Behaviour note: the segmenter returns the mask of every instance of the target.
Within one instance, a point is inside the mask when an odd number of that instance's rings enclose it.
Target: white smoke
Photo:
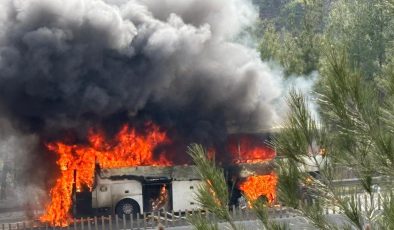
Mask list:
[[[45,193],[40,186],[30,184],[31,180],[25,173],[26,168],[31,167],[32,158],[31,151],[34,151],[35,146],[37,146],[38,140],[37,136],[33,134],[24,134],[14,128],[10,122],[4,118],[0,118],[0,180],[0,186],[5,194],[6,201],[1,202],[4,206],[3,208],[20,206],[29,202],[32,208],[37,208],[38,203]],[[40,170],[39,164],[36,164],[36,171]]]

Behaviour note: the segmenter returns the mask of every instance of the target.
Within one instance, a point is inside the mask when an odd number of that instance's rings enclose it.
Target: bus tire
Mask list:
[[[123,199],[117,203],[115,210],[115,214],[120,218],[123,218],[123,214],[129,220],[131,215],[134,219],[135,218],[140,214],[140,209],[139,205],[135,200],[131,199]]]

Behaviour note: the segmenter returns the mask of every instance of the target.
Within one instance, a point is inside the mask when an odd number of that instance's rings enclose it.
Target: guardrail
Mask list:
[[[134,218],[131,215],[119,217],[115,215],[75,218],[64,224],[68,226],[62,227],[51,227],[47,225],[43,225],[37,221],[28,221],[10,224],[2,224],[0,230],[23,229],[62,229],[85,230],[109,230],[132,229],[148,229],[157,228],[161,226],[164,228],[189,225],[188,218],[194,215],[201,215],[205,218],[213,221],[217,221],[212,213],[204,210],[180,210],[176,212],[173,211],[169,212],[161,211],[149,213],[145,213]],[[242,220],[240,221],[256,219],[250,210],[233,206],[231,210],[231,214],[234,220]],[[278,210],[284,212],[283,209]],[[278,212],[276,209],[274,212]]]
[[[16,223],[0,224],[0,230],[31,229],[40,229],[45,230],[52,229],[87,230],[103,230],[148,229],[156,229],[172,227],[189,225],[188,218],[194,215],[201,215],[205,218],[214,222],[218,222],[218,221],[213,214],[205,210],[182,210],[175,212],[173,211],[169,212],[161,211],[139,215],[135,218],[130,218],[133,216],[124,216],[120,217],[111,215],[107,216],[102,216],[86,217],[71,219],[66,223],[64,223],[65,227],[53,227],[43,224],[38,221],[25,221]],[[383,200],[388,197],[380,194],[375,194],[371,197],[366,194],[358,194],[355,196],[347,196],[357,202],[360,211],[367,211],[372,209],[377,210],[382,210],[383,206]],[[253,211],[246,207],[232,206],[229,210],[234,221],[248,221],[257,219]],[[298,212],[296,210],[277,205],[268,209],[268,213],[271,218],[278,220],[285,218],[289,218],[298,216]],[[335,207],[329,207],[329,206],[324,209],[325,214],[340,214],[339,209]],[[314,199],[306,199],[299,202],[316,202]]]

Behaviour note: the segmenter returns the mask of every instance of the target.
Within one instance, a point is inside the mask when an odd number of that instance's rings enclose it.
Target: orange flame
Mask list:
[[[168,200],[169,196],[168,192],[166,188],[166,184],[165,186],[164,184],[160,190],[159,198],[158,196],[152,203],[152,210],[155,211],[159,210],[161,208],[166,205],[166,204]]]
[[[271,204],[275,201],[276,197],[276,189],[277,181],[278,179],[276,173],[272,173],[267,175],[251,176],[241,183],[239,187],[241,191],[245,194],[249,201],[254,201],[261,197],[261,196],[265,196],[270,204]]]
[[[231,139],[228,148],[233,157],[235,163],[254,163],[272,160],[276,155],[275,151],[267,146],[261,141],[257,139],[247,135],[243,135],[237,139]]]
[[[170,142],[165,132],[160,131],[156,125],[150,123],[146,125],[146,134],[143,135],[137,134],[136,130],[125,124],[113,140],[107,141],[104,134],[99,131],[90,131],[88,137],[89,145],[70,145],[60,142],[56,142],[47,144],[47,148],[51,151],[55,152],[59,157],[57,164],[61,170],[60,175],[50,192],[51,200],[47,206],[45,212],[40,218],[41,221],[49,223],[55,226],[67,226],[67,220],[71,217],[69,213],[72,203],[72,192],[74,177],[74,170],[78,170],[76,178],[76,189],[80,190],[82,186],[86,186],[92,190],[95,164],[99,163],[101,167],[108,168],[144,165],[158,165],[167,166],[173,164],[166,159],[164,154],[160,154],[159,159],[154,159],[153,152],[157,145]]]

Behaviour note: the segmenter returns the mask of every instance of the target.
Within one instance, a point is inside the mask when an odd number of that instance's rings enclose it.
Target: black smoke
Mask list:
[[[0,116],[10,122],[20,135],[36,135],[41,143],[61,139],[71,133],[81,142],[91,127],[103,128],[110,134],[114,134],[122,124],[129,123],[143,131],[145,122],[152,121],[167,131],[174,143],[175,153],[182,152],[178,147],[191,142],[198,142],[221,148],[230,132],[268,129],[280,116],[279,112],[282,107],[279,100],[283,93],[281,76],[260,60],[256,51],[235,42],[238,33],[255,19],[253,8],[247,1],[237,0],[160,0],[1,0],[0,5]],[[48,158],[43,149],[32,147],[30,161],[44,163]]]

